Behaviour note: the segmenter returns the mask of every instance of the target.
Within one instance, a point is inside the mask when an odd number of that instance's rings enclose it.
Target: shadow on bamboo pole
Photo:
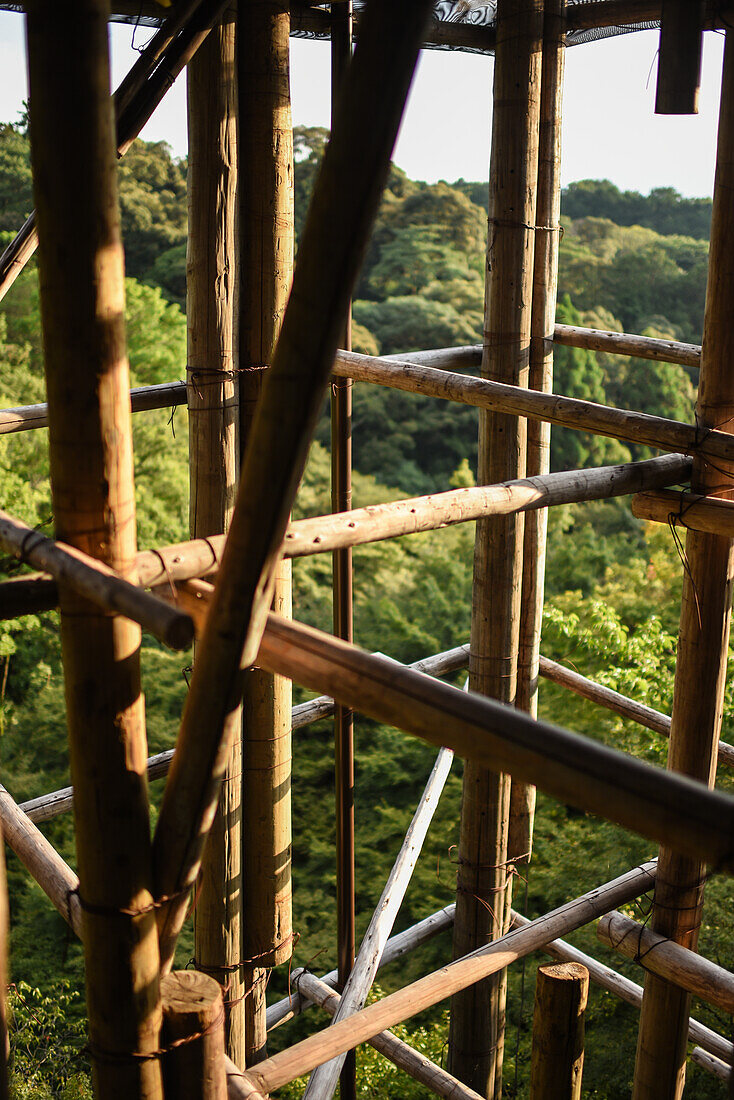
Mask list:
[[[41,246],[39,256],[42,323],[48,396],[51,487],[57,536],[135,582],[136,533],[128,363],[125,344],[123,258],[116,183],[114,125],[110,96],[107,28],[108,6],[103,0],[79,0],[71,20],[67,7],[30,3],[27,22],[33,176]],[[147,747],[139,668],[140,628],[126,618],[103,613],[64,585],[61,589],[61,629],[82,916],[89,1025],[96,1091],[108,1099],[162,1096],[160,1065],[150,1054],[158,1049],[161,1017],[146,769]]]
[[[543,0],[498,0],[489,200],[489,226],[482,377],[527,389],[528,381],[537,185]],[[463,775],[453,955],[458,958],[506,932],[511,893],[507,856],[511,776],[468,761]],[[478,521],[476,531],[472,604],[470,690],[516,706],[517,688],[524,516],[518,515]],[[483,982],[460,992],[451,1001],[448,1071],[490,1100],[501,1095],[506,987],[506,974],[500,969]],[[484,484],[526,476],[527,421],[517,416],[484,410],[480,413],[478,481]]]
[[[243,467],[237,503],[208,620],[186,703],[173,764],[165,792],[154,843],[156,881],[162,893],[173,896],[193,883],[216,802],[228,749],[222,735],[227,716],[237,704],[240,661],[248,668],[256,658],[271,599],[274,576],[290,512],[327,385],[348,301],[382,190],[424,28],[431,9],[430,0],[405,0],[397,20],[391,0],[372,0],[366,11],[363,36],[346,79],[340,108],[315,188],[299,253],[299,263],[269,377],[256,416]],[[169,965],[186,907],[178,897],[158,915],[164,967]]]
[[[237,329],[240,396],[240,450],[243,457],[252,435],[254,418],[282,324],[293,277],[294,237],[293,147],[289,47],[290,15],[287,0],[248,0],[238,8],[239,177],[239,259]],[[291,818],[291,717],[292,687],[288,679],[254,667],[244,674],[242,743],[243,905],[241,956],[244,966],[246,1040],[241,1065],[252,1065],[266,1056],[266,991],[269,969],[287,962],[292,954]],[[291,564],[285,560],[278,565],[273,591],[273,606],[288,617],[291,612]],[[281,375],[275,385],[284,408],[290,401],[291,379]]]
[[[557,298],[561,192],[561,145],[563,84],[565,57],[565,0],[545,0],[544,8],[537,199],[529,374],[529,388],[548,393],[553,390],[553,338]],[[525,515],[519,638],[517,706],[537,718],[538,704],[538,672],[543,608],[548,512],[543,509]],[[534,787],[513,780],[511,786],[507,857],[508,863],[529,864],[531,856],[536,794]],[[547,422],[529,419],[527,427],[527,476],[550,473],[551,428]]]
[[[189,429],[189,513],[191,538],[202,538],[228,531],[234,503],[239,466],[238,433],[238,390],[233,349],[233,322],[235,271],[235,209],[237,170],[235,28],[231,21],[215,26],[190,63],[187,72],[189,152],[188,156],[187,363]],[[220,795],[218,809],[203,858],[194,913],[194,951],[196,968],[216,979],[222,987],[226,1013],[225,1038],[227,1052],[237,1065],[244,1065],[244,988],[241,963],[242,872],[241,867],[241,744],[239,711],[229,718],[230,757]]]
[[[729,635],[733,563],[731,541],[725,537],[689,531],[687,537],[668,767],[712,785],[721,723]],[[730,366],[734,352],[734,334],[730,322],[734,301],[734,269],[731,262],[734,239],[734,35],[726,31],[703,344],[696,419],[703,430],[718,425],[731,433],[734,414],[734,383]],[[639,1027],[633,1094],[634,1100],[679,1098],[684,1088],[689,995],[655,975],[647,976]],[[702,862],[681,855],[670,839],[660,850],[660,882],[656,888],[651,925],[652,930],[695,951],[701,922],[705,869]],[[708,465],[700,456],[694,459],[692,491],[705,494],[731,482],[732,462]]]

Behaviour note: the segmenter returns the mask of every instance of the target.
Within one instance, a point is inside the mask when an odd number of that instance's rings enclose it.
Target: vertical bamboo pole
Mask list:
[[[538,156],[543,0],[499,0],[497,16],[486,303],[482,376],[525,387],[528,381]],[[457,902],[453,946],[457,958],[502,935],[508,925],[510,896],[507,854],[510,778],[467,762],[464,775],[457,881]],[[516,701],[523,530],[522,515],[479,521],[476,534],[471,639],[470,689],[513,705]],[[448,1068],[453,1075],[489,1098],[501,1095],[506,976],[503,971],[452,997]],[[509,415],[484,412],[480,414],[478,481],[484,484],[525,476],[526,421]]]
[[[722,712],[730,620],[732,565],[731,541],[725,537],[689,531],[686,540],[684,577],[668,767],[713,785]],[[734,383],[731,372],[734,338],[730,317],[734,308],[734,57],[734,36],[727,30],[723,72],[702,357],[696,419],[703,429],[714,426],[731,432],[734,415]],[[681,1097],[684,1084],[689,997],[685,992],[652,975],[647,974],[639,1029],[633,1095],[634,1099]],[[695,951],[700,926],[705,868],[698,862],[661,847],[652,918],[653,930]],[[715,469],[699,459],[694,459],[692,486],[694,492],[733,496],[728,484],[734,470],[729,464]]]
[[[337,892],[337,943],[339,990],[343,991],[353,965],[355,950],[355,850],[354,821],[354,715],[349,708],[337,705],[334,710]],[[332,380],[331,403],[331,496],[333,512],[348,511],[352,506],[352,379],[336,377]],[[351,59],[353,30],[353,0],[331,4],[331,108],[333,120],[342,78]],[[353,576],[351,547],[333,552],[333,628],[335,636],[353,642]],[[340,1095],[343,1100],[353,1100],[356,1096],[356,1052],[351,1050],[345,1057],[340,1076]],[[351,308],[345,323],[344,348],[351,351]]]
[[[109,90],[107,30],[108,7],[104,0],[76,0],[72,5],[50,6],[37,0],[28,5],[28,37],[34,189],[38,217],[41,306],[48,398],[51,485],[57,536],[135,581],[136,535],[128,367],[125,343],[123,261],[115,171],[115,136]],[[140,627],[116,615],[104,614],[60,584],[61,630],[86,968],[87,1002],[96,1094],[106,1098],[161,1097],[159,1061],[143,1056],[158,1048],[160,1024],[159,957],[153,904],[144,707],[139,674]]]
[[[187,306],[190,479],[190,531],[193,539],[227,532],[233,508],[239,460],[237,390],[233,348],[233,323],[235,252],[236,142],[235,27],[231,21],[214,28],[187,68],[189,148],[188,163],[188,203]],[[202,862],[194,920],[196,966],[222,984],[226,1015],[226,1051],[237,1065],[244,1064],[244,1012],[241,958],[241,773],[242,769],[241,714],[236,710],[228,717],[230,753],[216,816]]]
[[[167,1052],[163,1060],[163,1073],[167,1096],[182,1100],[227,1100],[227,1080],[224,1055],[224,1006],[220,985],[211,977],[195,971],[186,970],[169,973],[161,980],[161,990],[163,1013],[163,1039]]]
[[[241,448],[244,453],[265,370],[269,367],[290,290],[293,267],[293,154],[289,67],[289,5],[287,0],[242,0],[238,16],[238,50],[240,169],[239,231],[240,262],[238,327],[241,407],[240,412]],[[266,1056],[265,987],[268,969],[289,960],[292,950],[291,849],[291,682],[256,668],[246,673],[244,691],[243,790],[244,871],[243,957],[245,961],[247,1041],[246,1064],[251,1065]],[[284,560],[279,565],[273,603],[280,614],[291,615],[291,565]]]
[[[662,0],[661,25],[656,93],[655,112],[661,114],[698,114],[698,102],[700,86],[704,15],[702,0]]]
[[[560,237],[562,103],[565,54],[565,0],[546,0],[544,8],[538,179],[530,352],[529,385],[531,389],[552,393],[553,371],[553,338],[557,298],[559,241]],[[517,706],[537,718],[540,645],[544,594],[544,580],[548,511],[540,508],[525,515],[521,603]],[[531,856],[536,794],[534,786],[512,779],[507,862],[528,863]],[[527,476],[546,474],[550,471],[550,424],[533,419],[527,425]]]
[[[537,971],[531,1064],[530,1100],[580,1100],[584,1057],[584,1016],[588,999],[589,973],[586,967],[578,962],[542,965]]]
[[[0,1100],[9,1100],[9,1074],[8,1070],[9,1048],[9,1039],[7,1022],[6,995],[8,984],[8,954],[9,932],[7,884],[4,845],[2,839],[2,833],[0,829]]]

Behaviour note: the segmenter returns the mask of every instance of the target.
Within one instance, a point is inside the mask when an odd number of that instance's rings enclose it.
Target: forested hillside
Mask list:
[[[669,530],[634,521],[624,500],[555,509],[551,514],[543,653],[643,702],[670,712],[681,568]],[[661,189],[648,196],[619,191],[605,180],[573,184],[564,195],[558,321],[699,341],[703,317],[710,204]],[[355,349],[386,354],[481,341],[486,233],[486,183],[420,184],[393,167],[353,304]],[[119,166],[127,267],[128,334],[134,385],[181,378],[185,370],[185,163],[174,161],[165,145],[137,142]],[[66,928],[25,872],[10,859],[16,1086],[18,1100],[88,1096],[80,1002],[81,954]],[[355,623],[358,643],[407,661],[468,641],[473,529],[467,524],[355,551]],[[477,415],[467,408],[364,385],[355,387],[355,505],[474,482]],[[68,783],[56,616],[46,615],[0,624],[0,749],[3,781],[20,802]],[[294,924],[301,936],[294,964],[327,971],[335,961],[332,729],[328,721],[302,730],[294,737]],[[357,901],[363,930],[432,764],[433,751],[401,733],[360,718],[357,725]],[[654,846],[540,796],[534,862],[515,888],[516,905],[533,917],[646,858]],[[558,347],[556,391],[680,419],[691,420],[696,380],[680,367]],[[188,530],[185,410],[139,414],[134,420],[140,545],[147,547],[185,538]],[[31,265],[0,305],[0,407],[43,401],[43,371],[36,272]],[[628,1096],[634,1058],[636,1013],[610,996],[594,992],[589,1013],[585,1095],[614,1100]],[[400,918],[403,928],[453,899],[461,769],[457,761]],[[36,525],[51,524],[44,432],[4,437],[0,443],[1,506]],[[173,745],[191,655],[172,654],[146,638],[143,664],[151,753]],[[665,759],[664,739],[545,685],[540,708],[544,717],[659,763]],[[32,208],[27,136],[18,126],[0,126],[0,243],[9,240]],[[505,1096],[526,1096],[535,958],[511,971]],[[331,619],[330,560],[313,556],[295,565],[295,616],[327,629]],[[553,431],[552,462],[555,469],[622,461],[648,452],[571,431]],[[727,967],[734,964],[734,948],[726,932],[732,880],[712,880],[701,949]],[[297,516],[330,512],[326,421],[299,494]],[[299,232],[327,133],[321,130],[297,131],[296,212]],[[367,1054],[361,1060],[361,1096],[412,1099],[425,1094]],[[445,959],[451,946],[445,937],[380,979],[384,989],[403,983]],[[412,1040],[440,1061],[446,1034],[439,1010],[407,1025]],[[44,829],[65,858],[74,862],[71,818],[59,818]],[[723,1097],[724,1087],[692,1068],[687,1097]],[[730,1022],[696,1004],[695,1014],[727,1034]],[[573,941],[612,963],[588,929]],[[726,698],[724,739],[732,740],[732,692]],[[192,953],[189,932],[178,959],[184,966]],[[271,990],[285,990],[286,973],[273,976]],[[8,576],[17,568],[5,559],[0,568]]]

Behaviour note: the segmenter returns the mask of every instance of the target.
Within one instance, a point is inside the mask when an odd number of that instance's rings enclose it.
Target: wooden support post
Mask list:
[[[483,377],[523,388],[528,384],[537,182],[543,16],[543,0],[498,0],[491,163]],[[468,761],[464,772],[457,878],[457,904],[453,946],[454,957],[460,957],[503,934],[507,926],[512,878],[506,861],[511,777]],[[475,542],[471,640],[470,690],[516,705],[523,534],[523,516],[478,521]],[[506,986],[506,975],[500,970],[485,981],[466,990],[452,999],[448,1071],[490,1099],[501,1096]],[[510,414],[480,413],[478,479],[480,485],[525,476],[527,421]]]
[[[187,69],[189,149],[188,159],[187,356],[190,470],[190,532],[193,539],[217,535],[228,530],[234,503],[239,465],[237,387],[233,349],[233,326],[235,263],[236,142],[235,26],[227,21],[214,28]],[[241,933],[242,883],[241,850],[241,716],[237,710],[228,718],[230,752],[217,811],[203,859],[194,918],[196,967],[218,981],[224,991],[226,1051],[235,1063],[244,1066],[245,1042]]]
[[[2,842],[2,830],[0,827],[0,1100],[9,1100],[9,1040],[7,1020],[6,997],[8,982],[8,956],[9,934],[8,901],[4,846]]]
[[[588,998],[589,974],[587,968],[577,962],[544,965],[538,968],[535,999],[529,1100],[580,1100],[584,1054],[584,1016]]]
[[[294,247],[293,147],[290,93],[289,46],[290,17],[288,0],[246,0],[238,8],[239,181],[239,261],[237,326],[240,387],[240,448],[243,455],[251,437],[253,421],[265,376],[271,365],[292,282]],[[245,674],[243,688],[242,820],[243,836],[243,928],[242,949],[246,1028],[245,1051],[239,1065],[252,1065],[266,1056],[265,988],[269,969],[288,961],[292,954],[291,839],[291,682],[255,667]],[[272,604],[284,616],[291,615],[291,565],[285,561],[278,564]],[[289,400],[289,382],[283,378],[279,395],[285,405]]]
[[[161,980],[161,993],[163,1012],[162,1042],[166,1051],[162,1061],[166,1094],[178,1100],[227,1100],[227,1085],[224,1057],[224,1010],[221,987],[214,979],[200,972],[186,970],[169,973]]]
[[[355,951],[355,840],[354,795],[354,714],[347,708],[337,705],[334,712],[335,768],[337,955],[340,990],[344,990],[353,966]],[[332,383],[331,400],[331,499],[333,512],[346,512],[352,509],[352,401],[353,381],[349,378],[335,378]],[[353,42],[353,0],[331,2],[331,114],[333,122],[337,107],[340,88],[352,56]],[[336,549],[332,557],[332,617],[334,634],[346,641],[353,642],[353,568],[351,547]],[[340,1100],[356,1100],[356,1052],[349,1051],[344,1060],[340,1080]],[[351,302],[345,318],[343,348],[351,350]]]
[[[391,0],[373,0],[365,13],[363,36],[346,79],[341,107],[313,194],[287,310],[245,456],[235,510],[206,629],[193,675],[154,840],[155,873],[162,892],[172,897],[194,880],[219,788],[227,747],[222,735],[227,715],[239,700],[239,669],[254,664],[267,617],[288,518],[321,408],[345,312],[381,192],[431,4],[430,0],[404,0],[397,20]],[[186,906],[177,898],[159,912],[163,960],[171,958]],[[381,81],[375,85],[374,72],[381,72]]]
[[[684,577],[668,767],[712,785],[721,722],[730,622],[732,563],[731,541],[724,537],[690,531],[686,541]],[[734,36],[727,30],[723,73],[703,346],[696,420],[702,430],[718,424],[731,432],[734,413],[734,387],[730,366],[734,352],[734,333],[729,322],[734,304],[734,202]],[[646,978],[638,1041],[633,1100],[679,1098],[684,1087],[687,1023],[689,1012],[689,995],[652,974]],[[672,841],[660,851],[660,883],[656,890],[651,926],[653,931],[695,950],[700,925],[705,869],[700,861],[682,857]],[[692,491],[706,494],[732,473],[732,463],[711,465],[695,459]]]
[[[125,345],[123,259],[116,186],[114,128],[110,97],[107,30],[108,6],[103,0],[78,0],[71,19],[65,6],[52,9],[36,0],[28,5],[27,32],[30,82],[33,175],[40,241],[39,260],[42,320],[48,397],[51,487],[57,536],[135,582],[136,535],[128,365]],[[107,1100],[162,1097],[160,1062],[145,1055],[158,1049],[161,1018],[147,786],[145,718],[139,671],[140,627],[117,615],[104,614],[65,585],[60,588],[62,641],[85,957],[89,1025],[96,1091]]]
[[[531,389],[550,393],[553,388],[553,337],[557,298],[561,189],[561,126],[565,48],[565,0],[545,0],[544,10],[537,202],[532,302],[529,383]],[[517,706],[537,717],[539,661],[543,607],[548,512],[540,508],[525,516],[521,592]],[[536,793],[532,786],[512,779],[507,854],[508,863],[527,864],[531,859]],[[527,426],[527,476],[544,475],[550,472],[550,424],[531,419]]]
[[[661,20],[655,112],[659,114],[697,114],[700,85],[704,16],[702,0],[662,0]]]

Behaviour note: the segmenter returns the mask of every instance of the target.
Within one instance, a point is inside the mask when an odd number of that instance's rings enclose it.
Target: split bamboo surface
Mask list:
[[[478,764],[519,775],[561,801],[606,817],[649,838],[662,841],[728,872],[732,867],[732,838],[734,834],[734,799],[684,776],[664,771],[540,720],[535,721],[519,711],[473,693],[469,694],[381,657],[370,655],[309,627],[271,617],[257,658],[263,665],[315,690],[328,692],[360,712],[414,734],[437,746],[448,745],[455,753]]]
[[[362,356],[355,353],[339,352],[334,369],[335,374],[352,376],[355,380],[385,385],[407,392],[413,392],[518,416],[540,419],[559,426],[595,433],[630,442],[642,443],[662,450],[701,455],[702,459],[718,463],[734,458],[734,446],[730,434],[714,427],[699,427],[639,412],[631,412],[578,399],[543,393],[493,381],[425,367],[402,360],[398,362],[379,357]]]
[[[121,614],[139,624],[170,647],[176,649],[187,649],[193,639],[193,623],[188,615],[176,608],[143,591],[134,581],[134,557],[123,564],[132,579],[128,579],[106,562],[78,547],[73,546],[69,537],[65,544],[54,540],[0,510],[0,545],[20,561],[26,561],[50,572],[58,583],[95,604],[99,608]]]
[[[644,969],[661,977],[730,1015],[734,1014],[734,976],[727,970],[618,912],[610,912],[597,924],[597,936],[604,944],[640,965]]]
[[[541,965],[537,971],[532,1040],[531,1069],[529,1094],[530,1100],[580,1100],[584,1057],[585,1013],[588,1001],[589,972],[582,964],[575,962]]]
[[[353,1014],[364,1006],[391,931],[409,884],[453,761],[453,752],[441,748],[418,806],[369,924],[353,966],[343,987],[342,994],[334,1013],[334,1023]],[[345,1056],[341,1056],[314,1069],[304,1094],[304,1100],[330,1100],[336,1089]]]
[[[234,503],[239,466],[237,374],[235,368],[233,321],[235,289],[235,210],[237,175],[235,28],[231,21],[215,26],[190,63],[187,70],[188,122],[187,378],[189,441],[189,518],[191,538],[205,538],[228,530]],[[245,1012],[241,941],[242,880],[241,713],[235,710],[228,719],[229,758],[199,879],[194,917],[194,952],[196,968],[220,983],[224,1000],[226,1051],[238,1065],[245,1065]]]
[[[454,962],[369,1006],[354,1016],[308,1038],[248,1071],[249,1084],[256,1089],[250,1095],[260,1100],[270,1092],[336,1055],[361,1043],[475,982],[542,947],[544,942],[583,926],[608,909],[621,894],[627,902],[649,889],[654,877],[654,863],[648,863],[598,887],[534,921],[526,928],[512,931],[468,956]]]
[[[374,0],[366,12],[362,38],[346,78],[340,108],[313,193],[287,310],[244,460],[238,497],[210,614],[189,689],[172,769],[168,780],[154,840],[156,879],[160,892],[177,899],[158,913],[163,962],[171,957],[186,907],[179,895],[195,878],[229,748],[222,737],[227,716],[237,703],[240,662],[247,667],[254,662],[270,604],[276,564],[335,355],[343,318],[384,182],[424,28],[431,8],[429,0],[404,0],[398,20],[390,0]],[[374,72],[383,74],[375,86]]]
[[[136,528],[128,367],[125,338],[123,258],[117,190],[114,121],[109,93],[108,6],[103,0],[79,0],[71,20],[67,9],[32,0],[26,22],[30,97],[31,160],[38,221],[42,327],[49,413],[50,483],[57,537],[103,563],[135,586]],[[60,587],[61,635],[80,889],[90,1042],[95,1090],[107,1100],[162,1097],[161,1069],[157,1058],[161,1020],[146,764],[147,746],[139,667],[140,627],[126,617],[104,613],[65,582]]]
[[[198,971],[184,970],[168,974],[161,980],[161,995],[163,1010],[162,1039],[166,1052],[162,1060],[164,1082],[167,1094],[177,1100],[227,1100],[227,1084],[225,1062],[224,1026],[225,1018],[221,987],[214,979]]]
[[[486,267],[482,385],[500,385],[520,392],[528,387],[538,180],[539,136],[544,6],[542,0],[498,0],[489,185],[489,222]],[[453,957],[459,958],[507,931],[512,877],[507,866],[511,776],[502,770],[469,760],[464,769],[458,851]],[[470,690],[513,706],[517,705],[524,515],[516,513],[477,521],[475,540],[471,615]],[[448,1066],[450,1073],[491,1100],[501,1097],[507,975],[500,969],[481,983],[459,991],[451,1002]],[[479,414],[478,481],[485,484],[526,477],[527,421],[513,409],[484,407]]]
[[[553,337],[557,300],[561,191],[561,125],[565,55],[565,0],[545,0],[543,12],[543,32],[537,203],[533,278],[529,372],[529,388],[543,392],[553,392]],[[538,692],[538,669],[543,611],[548,513],[545,508],[525,514],[519,637],[517,706],[537,718]],[[512,779],[511,785],[507,859],[516,865],[529,863],[531,856],[536,793],[532,786]],[[531,419],[527,424],[527,476],[550,473],[550,424]]]
[[[639,518],[679,526],[701,532],[734,538],[734,502],[730,499],[719,498],[715,496],[675,491],[644,491],[633,498],[631,505],[633,515]]]
[[[384,1031],[369,1040],[370,1045],[395,1065],[420,1083],[433,1094],[455,1100],[484,1100],[478,1093],[464,1085],[431,1060],[388,1031]],[[335,1018],[343,998],[323,981],[304,971],[295,983],[298,992],[304,994],[310,1002],[317,1005]]]
[[[668,767],[712,786],[721,724],[728,649],[734,559],[731,540],[721,536],[689,531],[687,537]],[[734,303],[734,270],[729,259],[734,249],[734,207],[731,198],[734,187],[734,40],[727,30],[724,56],[702,357],[695,421],[705,430],[720,425],[731,432],[734,415],[734,386],[730,366],[734,350],[734,334],[729,323]],[[664,1097],[678,1100],[684,1088],[687,1023],[689,1012],[689,994],[651,973],[646,978],[637,1049],[633,1100]],[[652,931],[694,950],[701,921],[705,875],[704,862],[686,857],[671,838],[664,838],[660,854],[660,873],[651,920]],[[694,461],[691,491],[705,495],[717,488],[734,473],[732,462],[714,462],[699,454]]]

